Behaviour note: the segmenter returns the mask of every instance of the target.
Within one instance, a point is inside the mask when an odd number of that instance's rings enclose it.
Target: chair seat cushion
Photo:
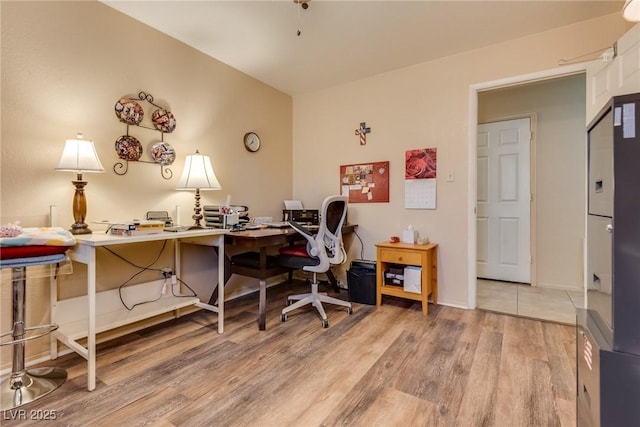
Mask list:
[[[320,260],[317,258],[306,257],[286,255],[277,255],[277,261],[279,265],[290,268],[295,269],[301,269],[306,266],[314,266],[320,264]]]
[[[233,265],[237,265],[250,268],[259,269],[260,267],[260,256],[259,252],[244,252],[231,257],[231,262]],[[278,263],[275,256],[269,255],[267,257],[267,268],[277,267]]]
[[[280,256],[281,255],[304,257],[308,259],[309,255],[306,249],[306,242],[305,244],[301,244],[290,246],[283,247],[279,249]]]

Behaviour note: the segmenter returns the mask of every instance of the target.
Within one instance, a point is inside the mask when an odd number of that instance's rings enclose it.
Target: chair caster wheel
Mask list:
[[[285,314],[281,314],[281,322],[285,322],[287,319],[287,315]]]
[[[353,311],[352,307],[348,307],[347,312],[350,316],[353,312]]]
[[[323,318],[322,322],[322,326],[323,328],[327,328],[329,327],[329,323],[328,320],[324,320]]]

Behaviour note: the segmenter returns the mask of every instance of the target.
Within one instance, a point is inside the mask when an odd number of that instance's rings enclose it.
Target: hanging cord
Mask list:
[[[301,27],[301,9],[307,10],[309,6],[308,3],[311,0],[293,0],[297,5],[297,33],[296,33],[298,37],[302,34]]]
[[[570,59],[562,59],[558,60],[558,65],[568,65],[586,61],[593,60],[599,58],[604,62],[609,62],[617,56],[617,42],[611,46],[587,53]]]
[[[118,287],[118,291],[121,302],[126,309],[130,311],[137,306],[157,301],[162,297],[162,292],[157,298],[150,300],[137,303],[130,306],[125,302],[122,293],[122,291],[134,278],[147,271],[152,271],[163,272],[163,269],[151,268],[160,258],[165,249],[167,244],[167,240],[164,240],[159,252],[155,259],[150,263],[145,266],[138,265],[129,260],[107,247],[104,247],[104,249],[121,260],[134,267],[139,269],[139,271],[135,273]],[[173,296],[178,297],[196,297],[197,295],[195,291],[181,279],[177,280],[191,291],[192,295],[176,295],[173,289],[173,286],[171,286]],[[167,284],[167,278],[165,278],[163,284],[163,289]]]
[[[297,25],[297,34],[298,38],[301,34],[301,30],[300,27],[301,27],[300,23],[301,19],[300,14],[301,4],[299,1],[297,4]]]
[[[360,242],[361,248],[361,254],[360,259],[363,260],[364,260],[364,246],[363,242],[361,238],[355,230],[353,232],[356,236]]]

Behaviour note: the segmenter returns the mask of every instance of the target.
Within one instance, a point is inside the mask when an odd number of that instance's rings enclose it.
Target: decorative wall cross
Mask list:
[[[371,132],[371,128],[370,127],[366,127],[366,122],[361,122],[359,128],[355,130],[355,135],[359,135],[360,137],[360,145],[366,145],[366,134],[370,133]]]

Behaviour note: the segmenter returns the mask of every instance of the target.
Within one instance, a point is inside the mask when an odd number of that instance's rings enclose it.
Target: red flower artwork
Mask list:
[[[426,149],[407,150],[405,156],[405,179],[409,180],[412,179],[419,179],[436,178],[437,163],[436,158],[436,148],[428,148]]]

